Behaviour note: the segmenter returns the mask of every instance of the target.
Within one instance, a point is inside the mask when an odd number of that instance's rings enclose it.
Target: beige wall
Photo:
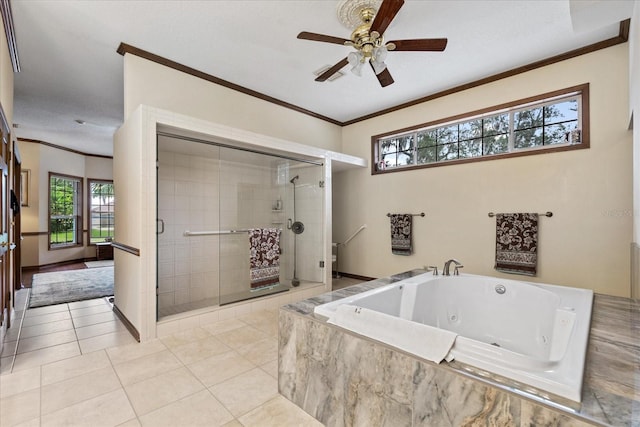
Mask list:
[[[343,128],[343,152],[370,159],[370,136],[584,83],[590,83],[591,149],[481,162],[372,176],[369,170],[355,170],[337,174],[334,178],[334,241],[341,242],[364,223],[369,227],[340,250],[340,270],[348,273],[379,277],[425,265],[442,265],[448,258],[457,258],[465,265],[464,272],[527,280],[526,276],[506,275],[494,271],[495,220],[488,217],[487,212],[538,212],[553,211],[554,217],[540,219],[538,276],[532,280],[557,284],[589,288],[602,293],[629,296],[629,249],[632,232],[632,149],[631,133],[629,129],[628,45],[623,44],[428,102]],[[388,212],[416,213],[426,211],[426,218],[416,217],[414,221],[414,254],[407,257],[391,255]]]
[[[126,54],[124,64],[124,120],[140,105],[144,104],[220,124],[335,151],[340,150],[340,127],[298,112],[259,99],[160,65],[130,54]]]
[[[108,159],[82,155],[36,143],[19,141],[18,145],[22,160],[22,168],[30,170],[31,180],[29,184],[29,206],[23,206],[21,210],[21,217],[22,233],[46,233],[48,229],[48,186],[49,172],[52,172],[84,178],[83,197],[83,230],[87,230],[87,178],[100,179],[113,179],[113,163],[112,159]],[[22,245],[22,264],[26,267],[38,266],[67,261],[95,257],[95,248],[87,246],[88,235],[84,234],[84,246],[53,250],[48,250],[48,238],[46,234],[25,236]]]

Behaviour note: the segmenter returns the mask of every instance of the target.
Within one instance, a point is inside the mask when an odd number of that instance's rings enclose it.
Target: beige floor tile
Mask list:
[[[265,333],[251,326],[246,326],[234,330],[216,335],[217,338],[225,344],[234,349],[257,342],[268,337]]]
[[[10,374],[12,369],[12,365],[14,358],[13,356],[10,356],[6,357],[0,358],[0,376],[4,376]]]
[[[115,321],[106,322],[79,328],[76,328],[75,332],[79,340],[85,339],[93,337],[110,333],[119,332],[126,330],[126,328],[122,322],[118,320],[113,320]]]
[[[129,399],[133,406],[136,413],[140,416],[160,408],[166,405],[188,396],[204,389],[203,385],[187,368],[183,367],[175,370],[125,387]]]
[[[63,320],[21,328],[20,339],[23,339],[32,337],[39,336],[61,331],[68,330],[74,330],[74,325],[70,319]]]
[[[261,310],[239,317],[239,319],[252,326],[259,328],[262,326],[270,324],[278,324],[278,312],[271,310]]]
[[[74,309],[70,311],[70,315],[75,319],[85,316],[98,314],[102,313],[111,312],[113,311],[111,306],[107,304],[96,305],[87,307]]]
[[[277,360],[278,356],[278,341],[274,338],[266,338],[259,341],[245,345],[237,349],[238,352],[248,360],[257,365],[262,365],[273,360]]]
[[[0,399],[0,425],[3,427],[12,427],[21,423],[29,421],[40,414],[40,389],[34,389]],[[24,409],[29,407],[29,411]]]
[[[75,357],[48,364],[42,366],[42,384],[43,386],[65,380],[111,366],[110,361],[105,352],[101,351]]]
[[[207,338],[185,344],[174,348],[171,351],[185,364],[190,364],[210,357],[219,354],[229,351],[229,347],[213,336]]]
[[[119,380],[112,367],[110,366],[62,381],[43,386],[41,390],[41,414],[48,414],[121,388]]]
[[[243,426],[236,418],[228,423],[225,424],[221,427],[243,427]]]
[[[17,350],[17,354],[24,353],[57,345],[76,341],[76,335],[74,330],[66,330],[28,338],[20,339]]]
[[[22,326],[25,327],[62,320],[71,319],[71,316],[68,310],[64,310],[66,311],[62,311],[36,316],[25,317],[24,321],[22,322]]]
[[[118,425],[117,427],[141,427],[142,425],[138,419],[139,418],[135,418],[123,423]]]
[[[5,375],[0,380],[0,398],[4,398],[40,387],[41,379],[41,368],[38,367],[33,368]]]
[[[324,425],[318,421],[291,402],[282,396],[278,396],[250,412],[240,417],[239,420],[242,426],[249,427],[280,427],[285,426],[308,427],[321,427]]]
[[[40,417],[38,417],[33,419],[32,419],[18,424],[13,427],[40,427]]]
[[[167,426],[214,427],[221,426],[233,420],[233,416],[206,390],[197,393],[161,408],[148,414],[144,415],[139,418],[143,426],[156,427]]]
[[[226,320],[223,320],[200,326],[204,329],[210,332],[211,334],[216,335],[234,330],[243,327],[247,326],[247,324],[238,319],[230,319]]]
[[[3,339],[3,342],[17,341],[18,337],[18,335],[21,331],[20,332],[20,328],[14,327],[15,328],[10,328],[6,333]]]
[[[13,356],[16,352],[18,344],[18,341],[10,341],[8,342],[4,342],[3,345],[2,352],[0,353],[0,357],[4,357]]]
[[[272,361],[259,366],[261,367],[260,368],[270,375],[276,379],[278,378],[278,363],[277,359]]]
[[[40,316],[46,314],[59,312],[64,311],[68,311],[68,304],[55,304],[57,305],[43,306],[44,307],[30,308],[25,312],[25,319],[33,316]]]
[[[228,351],[228,352],[213,356],[190,365],[188,367],[200,381],[208,387],[217,384],[235,376],[244,373],[256,367],[250,362],[234,351]]]
[[[177,358],[169,350],[164,350],[153,354],[132,360],[116,365],[114,367],[123,385],[127,386],[165,373],[183,366]]]
[[[121,346],[131,344],[137,344],[137,341],[126,329],[121,331],[109,333],[79,340],[80,348],[83,354],[84,354],[117,346]]]
[[[117,427],[140,427],[142,426],[138,418],[134,418],[124,423],[118,425]]]
[[[162,351],[167,350],[167,348],[161,341],[156,339],[142,343],[136,343],[107,349],[107,353],[111,361],[115,365],[135,359]]]
[[[66,359],[80,355],[80,350],[77,342],[72,342],[70,343],[62,344],[42,349],[16,355],[13,371],[16,372],[20,370],[26,369]]]
[[[72,310],[94,306],[101,305],[106,305],[110,306],[110,304],[108,304],[104,298],[99,298],[95,299],[87,300],[73,302],[69,303],[68,304],[69,309]]]
[[[116,314],[112,311],[108,311],[110,312],[105,312],[73,318],[73,321],[76,328],[78,328],[96,324],[106,322],[113,321],[117,319]]]
[[[211,337],[211,333],[206,330],[202,328],[192,328],[160,339],[170,349],[174,348],[196,341]]]
[[[41,419],[41,427],[56,426],[76,426],[80,427],[95,426],[115,426],[129,420],[135,418],[135,414],[126,396],[124,390],[120,389],[79,403],[60,410],[50,414],[43,415]]]
[[[256,408],[278,395],[277,380],[270,376],[260,369],[256,368],[213,386],[209,390],[236,418]]]

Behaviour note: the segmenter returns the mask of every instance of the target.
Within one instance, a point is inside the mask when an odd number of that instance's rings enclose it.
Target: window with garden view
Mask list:
[[[95,180],[91,179],[87,182],[90,194],[89,208],[90,236],[90,244],[94,244],[112,240],[114,236],[114,190],[113,181],[107,180]]]
[[[504,157],[509,157],[580,148],[588,148],[588,85],[575,87],[450,118],[387,134],[374,136],[372,142],[374,164],[373,173],[437,166]]]
[[[69,176],[49,173],[49,249],[80,245],[82,244],[82,189],[83,179],[78,177]]]

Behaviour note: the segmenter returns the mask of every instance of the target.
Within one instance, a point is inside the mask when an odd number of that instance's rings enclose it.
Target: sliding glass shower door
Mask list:
[[[323,281],[323,208],[324,190],[322,182],[323,166],[309,161],[298,160],[181,137],[163,135],[158,137],[158,299],[158,317],[255,298],[288,290],[294,286]]]

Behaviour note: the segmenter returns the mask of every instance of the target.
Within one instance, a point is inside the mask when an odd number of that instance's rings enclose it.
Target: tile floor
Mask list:
[[[107,298],[92,300],[31,309],[16,312],[16,322],[6,335],[3,351],[0,355],[0,427],[23,426],[199,426],[322,426],[317,421],[277,393],[277,311],[266,310],[252,313],[237,319],[221,321],[141,344],[137,343],[114,314]],[[334,290],[357,284],[360,280],[343,277],[332,281]],[[25,307],[28,290],[24,289],[16,294],[16,307]],[[16,327],[22,319],[22,327]]]
[[[316,420],[277,393],[277,311],[258,311],[236,319],[220,321],[141,344],[137,343],[114,315],[106,298],[26,310],[19,341],[15,327],[6,335],[0,368],[0,426],[205,426],[322,426]]]

